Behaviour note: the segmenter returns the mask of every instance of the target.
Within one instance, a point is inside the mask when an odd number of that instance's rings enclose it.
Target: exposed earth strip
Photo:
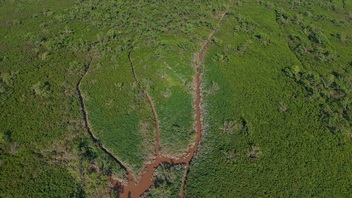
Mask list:
[[[148,102],[153,114],[155,125],[155,135],[156,139],[155,144],[155,148],[156,158],[159,158],[159,146],[160,142],[159,137],[159,121],[157,115],[152,99],[146,90],[143,90],[143,93],[146,98],[148,101]],[[133,77],[135,81],[141,89],[143,89],[140,83],[139,82],[136,74],[134,65],[131,57],[132,52],[131,50],[128,54],[128,58],[132,71]]]
[[[87,65],[84,71],[77,84],[76,83],[76,87],[78,94],[82,112],[85,125],[86,128],[89,134],[94,142],[99,144],[99,147],[115,161],[119,164],[121,168],[125,170],[126,173],[129,180],[134,178],[133,176],[125,164],[115,156],[115,155],[102,145],[98,138],[95,136],[91,129],[88,119],[88,115],[86,109],[85,103],[84,102],[84,98],[82,94],[81,87],[81,83],[83,79],[86,75],[87,74],[92,61],[92,58],[90,57]]]
[[[216,27],[209,36],[207,40],[203,45],[198,55],[195,65],[196,73],[194,77],[195,79],[195,97],[194,104],[196,116],[195,120],[196,138],[194,143],[184,155],[178,157],[166,156],[160,155],[159,150],[160,141],[159,138],[159,123],[157,115],[152,99],[146,90],[142,90],[144,95],[148,101],[150,107],[151,107],[155,123],[155,135],[156,139],[155,146],[155,150],[156,156],[154,160],[145,164],[143,173],[142,173],[138,182],[137,183],[131,170],[100,143],[99,146],[121,166],[126,172],[128,179],[128,183],[126,184],[122,181],[114,181],[111,183],[117,183],[114,189],[118,189],[119,197],[139,197],[149,190],[153,183],[153,175],[155,170],[159,165],[164,164],[176,165],[181,164],[186,165],[186,168],[182,183],[180,194],[182,198],[185,196],[185,186],[190,168],[190,163],[197,151],[201,140],[203,130],[202,129],[201,86],[202,66],[205,53],[209,44],[220,27],[222,21],[226,13],[223,13]],[[82,80],[88,71],[92,59],[90,59],[88,66],[85,70],[76,87],[81,105],[83,116],[87,130],[94,142],[100,142],[94,135],[90,127],[86,109],[80,86]],[[129,52],[128,57],[131,66],[134,79],[140,88],[142,88],[137,78],[131,56],[131,52]]]
[[[190,163],[198,149],[199,144],[201,140],[202,132],[201,90],[201,78],[202,72],[200,69],[202,66],[205,53],[209,44],[215,35],[220,26],[223,19],[226,14],[227,13],[223,13],[216,27],[213,31],[209,36],[207,40],[203,46],[197,58],[197,61],[195,65],[196,69],[195,80],[195,99],[194,103],[196,116],[195,124],[196,132],[196,137],[195,142],[190,148],[186,154],[177,158],[168,156],[163,156],[159,154],[159,129],[157,115],[151,98],[146,90],[143,91],[153,112],[155,122],[156,126],[156,156],[155,160],[146,164],[144,170],[138,183],[132,182],[127,183],[129,184],[123,184],[122,190],[120,193],[120,197],[139,197],[145,193],[151,186],[153,182],[153,174],[156,168],[161,164],[166,163],[171,165],[184,164],[186,165],[186,170],[182,182],[180,197],[184,197],[184,192],[185,186],[187,179],[188,174],[190,170]],[[131,53],[129,53],[129,59],[135,81],[138,82],[136,77],[134,65],[132,63],[131,57]]]

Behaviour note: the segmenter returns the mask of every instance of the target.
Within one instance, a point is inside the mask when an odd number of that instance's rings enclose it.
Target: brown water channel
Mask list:
[[[155,147],[156,157],[150,162],[145,164],[143,173],[142,173],[138,182],[132,172],[132,171],[115,156],[102,145],[99,146],[116,161],[117,161],[126,172],[128,179],[127,183],[110,179],[110,182],[114,185],[114,189],[118,189],[119,197],[139,197],[149,190],[153,183],[154,178],[153,175],[155,170],[159,165],[164,164],[176,165],[181,164],[186,165],[186,170],[182,181],[182,185],[180,193],[180,197],[184,197],[184,192],[188,174],[190,170],[190,163],[197,151],[201,140],[203,130],[202,127],[202,118],[201,85],[202,67],[204,56],[208,46],[218,29],[226,13],[223,13],[215,30],[212,31],[207,40],[203,45],[198,55],[196,65],[195,63],[196,71],[194,76],[195,80],[195,97],[194,104],[196,117],[195,120],[196,138],[194,143],[184,155],[178,157],[166,156],[160,155],[159,150],[160,141],[159,138],[159,123],[156,111],[152,99],[146,90],[144,90],[144,95],[148,101],[148,102],[153,114],[155,123],[155,133],[156,139]],[[79,81],[77,85],[77,89],[83,112],[86,128],[94,141],[98,143],[98,140],[91,131],[86,110],[80,88],[81,81],[87,72],[87,68],[84,74]],[[128,56],[131,66],[134,79],[139,85],[131,58],[131,52]]]
[[[167,163],[171,165],[184,164],[186,165],[186,170],[182,182],[180,197],[184,197],[184,191],[188,173],[190,169],[190,163],[197,151],[201,140],[202,134],[202,121],[201,98],[201,79],[202,73],[201,69],[205,53],[209,44],[220,26],[221,22],[226,14],[222,14],[222,15],[216,28],[211,34],[203,46],[197,58],[195,80],[195,97],[194,104],[196,116],[195,124],[196,130],[196,138],[194,143],[185,155],[176,158],[168,156],[161,156],[159,153],[159,124],[157,116],[156,111],[153,104],[152,99],[146,91],[143,91],[148,101],[153,113],[155,122],[156,134],[156,144],[155,146],[156,156],[155,160],[151,162],[146,164],[144,170],[138,183],[133,178],[129,178],[129,182],[126,184],[122,184],[121,192],[120,193],[120,197],[139,197],[143,195],[150,188],[153,183],[153,174],[155,170],[160,164]],[[134,71],[133,64],[131,63],[133,73]],[[128,173],[129,176],[133,174]]]

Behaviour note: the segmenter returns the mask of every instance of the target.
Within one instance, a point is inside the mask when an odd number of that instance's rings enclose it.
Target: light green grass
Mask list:
[[[277,0],[263,1],[171,1],[167,2],[149,1],[125,1],[105,0],[77,1],[3,0],[0,4],[0,161],[0,197],[24,197],[73,196],[102,197],[108,185],[107,180],[111,175],[125,180],[123,170],[98,148],[100,143],[136,173],[140,171],[144,163],[154,156],[155,124],[151,109],[143,93],[145,89],[152,98],[160,123],[160,151],[164,154],[179,155],[185,151],[194,138],[193,80],[195,56],[218,22],[220,14],[232,5],[219,31],[215,36],[205,56],[203,81],[205,121],[205,135],[199,152],[192,162],[185,193],[189,197],[256,197],[271,196],[294,197],[310,196],[327,197],[335,196],[342,197],[351,195],[351,169],[349,169],[351,145],[351,40],[352,5],[350,1],[285,1]],[[94,145],[85,128],[76,86],[91,59],[87,75],[83,78],[81,86],[90,125],[99,142]],[[178,171],[174,180],[168,183],[163,181],[160,189],[152,188],[155,196],[159,196],[162,191],[171,196],[178,196],[181,175]],[[140,87],[134,81],[128,57],[130,51]]]
[[[104,4],[98,3],[96,10],[92,11],[86,7],[89,3],[80,8],[90,13],[98,13],[103,8],[109,16],[116,16],[115,10],[122,11],[116,15],[123,17],[129,16],[127,20],[118,19],[120,23],[114,23],[108,20],[104,27],[112,26],[99,34],[100,42],[93,51],[100,53],[104,58],[93,61],[88,73],[83,82],[83,88],[90,121],[93,131],[107,148],[112,151],[123,162],[134,168],[137,172],[147,160],[154,155],[155,135],[155,125],[152,112],[147,100],[142,94],[146,90],[151,97],[158,117],[160,128],[160,151],[166,155],[178,155],[184,152],[192,142],[192,135],[194,118],[193,105],[193,76],[195,72],[193,62],[195,55],[201,48],[201,42],[205,41],[218,19],[217,12],[213,12],[210,8],[200,3],[193,5],[186,3],[181,9],[177,5],[181,2],[175,2],[161,5],[164,10],[154,10],[155,5],[141,3],[127,14],[126,10],[133,6],[128,3],[118,3],[119,7],[112,2]],[[88,21],[97,26],[103,25],[95,21],[103,16],[88,15],[88,17],[80,20]],[[128,52],[131,52],[131,58],[139,84],[133,78],[132,70],[128,58]],[[141,131],[140,125],[148,126],[147,134]],[[156,16],[164,16],[154,23],[149,22]],[[207,29],[200,21],[211,23]],[[146,18],[141,18],[140,12],[145,12]],[[113,39],[108,35],[116,35]]]
[[[236,196],[247,197],[280,196],[298,197],[303,196],[345,196],[351,193],[349,187],[351,183],[350,170],[344,168],[346,164],[352,163],[348,155],[351,146],[351,140],[346,134],[341,132],[331,133],[321,116],[320,103],[309,98],[306,89],[285,76],[281,69],[288,66],[300,65],[299,61],[286,43],[287,33],[276,24],[274,10],[270,10],[252,3],[245,3],[233,12],[239,13],[247,19],[257,24],[254,32],[249,34],[244,32],[233,33],[233,28],[237,23],[233,17],[227,16],[216,38],[223,40],[223,45],[216,46],[212,45],[207,54],[204,79],[208,91],[214,82],[219,86],[218,91],[206,95],[206,122],[209,127],[206,131],[205,141],[202,145],[199,156],[192,164],[186,189],[186,194],[190,197]],[[248,130],[234,129],[229,133],[225,133],[221,130],[226,120],[245,120]],[[313,61],[312,64],[317,64],[316,68],[306,67],[313,71],[325,72],[332,71],[340,71],[340,60],[331,64],[323,64]],[[247,51],[242,55],[235,50],[238,44],[249,39],[253,40]],[[271,43],[267,46],[263,46],[254,35],[264,33],[269,36]],[[229,61],[215,61],[216,54],[223,54],[228,56]],[[338,51],[345,57],[349,51]],[[288,109],[283,113],[279,106],[284,106]],[[329,35],[331,31],[328,27],[325,31]],[[296,32],[300,30],[296,28],[291,30]],[[331,45],[343,48],[339,44]],[[229,50],[224,46],[230,46]]]
[[[94,145],[88,136],[83,124],[82,115],[75,86],[79,79],[86,60],[86,52],[83,48],[73,49],[80,39],[91,40],[90,36],[83,35],[87,27],[83,24],[71,23],[63,24],[56,19],[57,15],[63,14],[63,10],[72,7],[75,3],[71,1],[2,1],[0,7],[0,35],[1,39],[0,44],[0,109],[0,197],[42,197],[55,196],[59,197],[72,196],[89,196],[93,193],[101,193],[106,185],[107,178],[112,174],[122,175],[118,167],[107,155],[98,150],[98,145]],[[91,163],[97,163],[99,173],[89,171]],[[90,148],[90,158],[84,151],[86,145],[79,145],[85,140]],[[67,28],[74,31],[67,34],[63,33]]]

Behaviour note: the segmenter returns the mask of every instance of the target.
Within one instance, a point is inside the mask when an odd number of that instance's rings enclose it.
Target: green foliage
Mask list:
[[[205,63],[204,84],[207,95],[204,97],[206,106],[205,123],[209,126],[205,131],[205,138],[197,157],[192,163],[186,187],[186,194],[190,197],[263,197],[291,197],[314,196],[320,197],[341,196],[350,196],[351,170],[346,170],[344,165],[352,162],[348,155],[352,148],[350,114],[351,89],[350,42],[344,43],[330,35],[338,33],[349,35],[351,29],[332,23],[334,19],[342,20],[344,14],[337,5],[333,8],[322,4],[338,4],[337,1],[310,2],[306,1],[272,1],[268,2],[260,1],[256,4],[248,1],[234,10],[257,26],[252,31],[236,31],[236,35],[231,33],[234,27],[238,30],[241,24],[238,18],[227,15],[216,37],[224,41],[221,45],[210,45]],[[223,62],[219,59],[212,58],[218,54],[226,54],[229,58],[229,62]],[[270,40],[270,45],[261,44],[261,37]],[[218,88],[212,92],[215,82]],[[317,14],[326,16],[318,19]],[[298,15],[306,13],[303,18]]]
[[[163,154],[179,155],[187,149],[193,138],[193,97],[192,80],[194,73],[192,58],[199,47],[199,41],[207,37],[217,21],[215,14],[224,9],[220,3],[183,2],[182,8],[178,6],[181,2],[177,1],[162,4],[156,9],[157,4],[140,1],[137,5],[126,2],[107,1],[103,3],[99,1],[83,2],[67,11],[70,16],[63,22],[74,21],[88,22],[97,27],[104,27],[102,32],[98,33],[96,39],[97,44],[94,49],[98,51],[99,55],[93,58],[92,65],[82,82],[82,88],[90,122],[93,132],[109,150],[136,172],[140,172],[142,167],[149,157],[154,157],[155,135],[155,123],[149,103],[144,94],[146,90],[151,97],[155,107],[160,126],[160,149]],[[136,75],[137,83],[135,80],[132,71],[132,65]],[[144,13],[145,17],[141,17],[139,13]],[[206,28],[202,21],[207,21]],[[157,16],[160,20],[153,20]],[[87,13],[82,15],[77,13]]]
[[[205,134],[198,155],[193,159],[186,186],[186,196],[191,197],[259,197],[268,196],[291,197],[313,196],[322,197],[342,197],[351,195],[352,170],[345,167],[350,163],[352,114],[351,24],[352,20],[351,1],[324,0],[320,1],[295,0],[219,1],[134,1],[96,0],[84,1],[0,0],[0,17],[0,109],[0,197],[104,197],[111,188],[107,181],[110,176],[126,179],[123,171],[100,147],[100,143],[137,174],[142,170],[142,165],[155,155],[155,120],[145,93],[151,96],[160,125],[160,150],[162,154],[177,155],[184,153],[194,139],[194,92],[195,54],[216,26],[221,13],[228,9],[222,25],[206,52],[202,80]],[[164,165],[158,168],[155,182],[148,197],[178,196],[184,167]],[[76,86],[82,76],[81,88],[90,127],[100,141],[93,143],[86,130]],[[138,83],[133,77],[131,64],[134,68]]]
[[[92,144],[87,151],[78,152],[78,146],[81,141],[85,140],[92,143],[84,127],[76,90],[76,85],[84,68],[88,51],[92,46],[90,37],[83,34],[88,26],[73,23],[63,24],[54,19],[56,15],[63,14],[63,10],[74,5],[72,1],[26,1],[1,1],[0,12],[0,22],[2,26],[0,33],[1,38],[0,45],[0,76],[0,106],[2,110],[0,116],[0,197],[74,197],[95,196],[102,193],[107,185],[108,176],[117,175],[123,179],[121,169],[108,156],[98,149],[98,145]],[[97,168],[98,172],[90,171],[93,163]],[[88,153],[95,154],[87,157]]]
[[[321,107],[321,117],[325,125],[333,132],[345,133],[347,128],[352,125],[349,115],[350,113],[351,99],[348,97],[351,96],[351,91],[352,85],[350,81],[351,77],[351,66],[346,66],[343,73],[341,74],[334,72],[325,76],[322,76],[317,73],[310,72],[304,71],[300,71],[296,69],[290,68],[286,68],[282,71],[284,71],[286,75],[292,78],[306,90],[306,96],[308,99],[318,103]]]
[[[183,175],[185,171],[185,167],[181,165],[171,166],[167,164],[164,164],[157,168],[155,172],[155,179],[153,184],[151,188],[148,192],[143,195],[143,197],[175,197],[175,198],[180,196],[179,194],[181,189],[181,185],[183,177]]]
[[[10,153],[12,157],[7,156],[3,154],[1,156],[0,187],[0,197],[59,197],[63,196],[80,197],[84,196],[82,188],[66,170],[57,165],[49,164],[42,159],[36,157],[32,158],[28,152],[18,151]],[[9,146],[13,147],[13,143]]]
[[[27,197],[63,197],[61,196],[70,197],[85,197],[85,193],[81,187],[73,182],[73,179],[64,169],[47,167],[48,168],[44,168],[45,171],[26,184],[26,188],[25,193]]]
[[[46,82],[45,83],[39,82],[38,82],[32,86],[32,88],[34,92],[34,94],[38,96],[47,97],[50,93],[50,83]]]

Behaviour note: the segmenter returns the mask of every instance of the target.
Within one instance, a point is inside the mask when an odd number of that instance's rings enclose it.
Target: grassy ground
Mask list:
[[[40,1],[2,1],[0,7],[1,38],[0,45],[0,167],[0,197],[41,197],[56,196],[60,197],[73,196],[91,196],[103,193],[107,184],[108,177],[113,174],[123,177],[117,165],[93,144],[85,130],[77,94],[75,87],[86,63],[86,56],[83,48],[78,50],[73,49],[85,27],[74,23],[64,24],[58,21],[56,17],[61,14],[63,9],[73,6],[74,2],[70,1],[48,1],[44,3]],[[74,27],[75,35],[71,31],[70,26]]]
[[[87,105],[88,115],[93,131],[105,146],[123,161],[132,164],[133,168],[137,170],[141,168],[143,161],[146,161],[148,156],[153,156],[154,150],[154,124],[150,108],[140,89],[134,81],[129,63],[127,59],[127,53],[126,56],[116,61],[103,60],[96,64],[100,66],[93,65],[84,79],[82,87],[84,91],[84,97]]]
[[[1,115],[1,187],[1,195],[23,195],[25,189],[23,184],[44,174],[42,178],[55,177],[55,169],[65,170],[71,177],[56,178],[56,185],[69,179],[68,186],[76,188],[81,195],[97,196],[98,191],[103,192],[108,176],[117,175],[123,179],[122,171],[90,141],[85,129],[79,102],[75,87],[84,70],[88,68],[88,72],[82,82],[83,94],[93,132],[107,148],[125,163],[132,167],[134,171],[138,171],[149,156],[153,156],[154,138],[154,123],[151,110],[141,93],[143,89],[149,92],[156,107],[161,129],[161,151],[166,154],[182,153],[192,140],[193,117],[192,98],[192,81],[193,69],[191,60],[200,45],[198,41],[205,40],[209,32],[216,23],[218,11],[224,9],[220,2],[203,4],[184,3],[180,1],[162,5],[143,2],[136,3],[109,1],[70,2],[12,1],[2,1],[0,7],[1,29],[0,33],[2,37],[0,59],[1,68],[0,105],[5,108]],[[134,82],[127,56],[130,50],[141,88]],[[52,169],[52,176],[49,172],[40,170]],[[27,171],[21,170],[22,166],[28,167]],[[12,190],[16,186],[23,186],[17,190]],[[7,182],[12,171],[11,182]],[[31,171],[34,175],[24,175]],[[145,17],[141,17],[140,13],[145,13]]]
[[[336,42],[331,35],[337,32],[349,35],[350,27],[334,27],[332,20],[342,20],[345,25],[349,23],[344,17],[343,9],[338,13],[320,8],[316,5],[312,5],[315,9],[310,11],[313,16],[322,14],[328,18],[323,22],[314,22],[324,33],[329,44],[317,46],[309,34],[302,33],[304,25],[296,25],[293,21],[283,25],[278,18],[278,9],[283,6],[294,16],[300,12],[304,12],[308,8],[290,9],[290,5],[278,1],[276,6],[272,5],[270,10],[267,6],[254,3],[245,3],[233,10],[234,15],[227,16],[216,38],[223,44],[213,44],[207,54],[204,79],[206,84],[206,122],[208,126],[205,139],[198,157],[191,167],[186,192],[189,197],[216,197],[243,196],[247,197],[280,196],[298,197],[303,196],[345,196],[350,194],[351,177],[350,170],[344,167],[352,162],[348,154],[351,150],[350,123],[349,118],[343,118],[342,108],[351,111],[338,100],[342,100],[349,104],[351,83],[341,84],[337,82],[350,79],[349,71],[350,42],[343,44]],[[307,43],[313,48],[333,49],[340,57],[325,62],[311,54],[300,54],[294,51],[290,39],[290,34],[297,34],[302,38],[301,43]],[[336,87],[332,81],[325,87],[318,88],[327,75],[334,75]],[[342,98],[336,100],[329,94],[323,94],[324,90],[329,93],[344,92]],[[312,24],[312,17],[304,17],[303,24]],[[286,73],[288,67],[297,72],[295,77]],[[332,114],[324,113],[324,109],[331,109]],[[310,76],[314,76],[318,79],[312,80]],[[337,114],[338,118],[330,118]]]
[[[174,166],[166,165],[160,165],[162,166],[158,167],[155,173],[155,178],[154,183],[150,190],[142,196],[145,197],[179,197],[180,195],[182,179],[185,171],[185,167],[181,165]]]
[[[194,5],[187,3],[181,8],[178,1],[162,5],[163,9],[154,10],[155,4],[141,2],[137,6],[129,3],[120,3],[116,6],[113,1],[102,4],[97,2],[95,10],[88,10],[90,2],[85,3],[79,7],[90,14],[79,20],[90,22],[95,25],[104,27],[97,37],[101,36],[98,45],[92,50],[102,56],[93,61],[92,65],[83,81],[82,86],[86,101],[89,117],[94,133],[100,138],[102,143],[125,163],[132,167],[135,172],[139,171],[147,160],[154,155],[155,132],[155,125],[152,112],[142,92],[147,91],[153,100],[160,125],[160,151],[166,155],[178,155],[187,149],[193,138],[193,80],[194,70],[192,60],[200,45],[200,41],[205,40],[215,25],[218,17],[215,12],[205,5],[198,3]],[[118,22],[107,20],[106,24],[95,24],[104,17],[99,15],[102,9],[111,17],[117,17]],[[134,80],[130,63],[128,59],[129,53],[133,65],[138,83]],[[149,23],[156,16],[164,16],[155,23]],[[146,18],[141,18],[139,13],[145,13]],[[117,10],[122,11],[115,16]],[[207,26],[202,25],[207,22]],[[128,19],[124,19],[127,15]]]
[[[100,143],[136,172],[140,171],[143,164],[154,155],[155,125],[152,112],[142,91],[147,91],[153,100],[160,124],[160,149],[162,153],[176,155],[184,152],[192,141],[194,124],[193,93],[194,57],[217,23],[220,13],[227,9],[232,2],[223,1],[203,2],[196,1],[146,2],[98,1],[54,1],[26,0],[20,1],[0,0],[0,145],[0,197],[68,197],[99,197],[112,195],[107,180],[111,176],[125,179],[124,171],[99,148]],[[351,84],[352,80],[351,39],[352,3],[348,1],[324,1],[314,2],[302,1],[259,0],[255,1],[236,1],[231,7],[206,54],[203,79],[206,133],[197,157],[192,163],[186,187],[187,197],[280,196],[348,196],[351,192],[351,160],[349,156],[351,149]],[[178,196],[182,170],[172,167],[160,167],[158,183],[152,188],[150,196],[158,197],[163,195]],[[76,86],[85,69],[89,69],[81,85],[90,124],[99,142],[93,143],[85,128]],[[128,57],[129,52],[139,84],[135,82]]]

